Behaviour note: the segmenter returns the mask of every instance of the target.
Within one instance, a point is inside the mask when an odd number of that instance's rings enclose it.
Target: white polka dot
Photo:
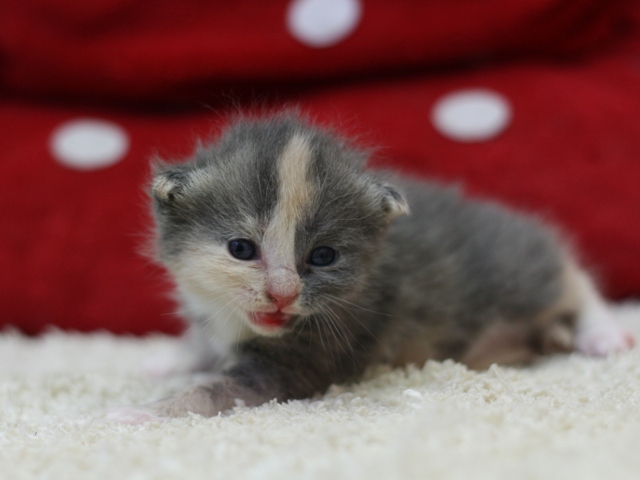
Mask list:
[[[290,4],[287,17],[287,26],[292,36],[302,43],[308,46],[318,48],[328,47],[337,44],[353,32],[359,23],[362,12],[362,6],[360,0],[293,0]]]
[[[512,114],[510,105],[507,99],[498,93],[485,89],[470,89],[456,92],[446,95],[438,100],[432,110],[431,120],[435,128],[443,135],[453,140],[461,142],[476,142],[488,140],[497,136],[507,127],[510,122]]]
[[[68,167],[79,170],[91,170],[109,167],[122,159],[127,153],[129,146],[129,139],[127,133],[119,126],[111,122],[89,118],[74,120],[66,123],[57,128],[51,135],[50,144],[51,153],[59,162]]]

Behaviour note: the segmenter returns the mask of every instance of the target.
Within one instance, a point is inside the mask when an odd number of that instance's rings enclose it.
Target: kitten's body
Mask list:
[[[613,323],[599,294],[552,232],[533,219],[520,216],[494,204],[468,201],[456,190],[363,169],[366,155],[326,132],[306,125],[294,116],[281,116],[263,120],[238,122],[216,145],[198,152],[188,164],[162,167],[154,182],[153,193],[158,230],[159,257],[176,279],[185,317],[191,320],[192,368],[221,371],[211,381],[145,407],[152,414],[177,417],[190,411],[209,416],[232,407],[236,399],[253,406],[272,399],[283,400],[308,397],[334,384],[358,379],[368,366],[382,362],[398,365],[452,357],[479,369],[498,363],[526,362],[538,354],[577,349],[597,355],[631,347],[633,337]],[[146,419],[141,412],[127,420]]]

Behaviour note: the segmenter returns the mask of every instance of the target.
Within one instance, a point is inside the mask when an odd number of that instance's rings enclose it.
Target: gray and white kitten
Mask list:
[[[159,166],[152,187],[159,258],[175,279],[183,314],[191,323],[188,369],[217,372],[206,382],[144,407],[112,411],[110,417],[135,423],[160,416],[183,416],[190,412],[210,417],[231,408],[239,401],[247,405],[306,398],[337,384],[357,380],[369,366],[382,363],[398,366],[451,358],[481,370],[494,363],[510,364],[528,362],[537,355],[574,349],[598,356],[632,347],[633,335],[616,324],[589,276],[582,270],[556,235],[538,221],[489,202],[468,201],[458,190],[366,169],[367,153],[293,115],[284,114],[262,119],[238,120],[214,145],[200,149],[188,163]]]

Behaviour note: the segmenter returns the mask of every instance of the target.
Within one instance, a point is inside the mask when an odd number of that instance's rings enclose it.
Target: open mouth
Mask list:
[[[253,312],[249,314],[250,321],[255,325],[267,329],[276,330],[285,326],[291,319],[293,315],[284,313],[280,311],[275,312]]]

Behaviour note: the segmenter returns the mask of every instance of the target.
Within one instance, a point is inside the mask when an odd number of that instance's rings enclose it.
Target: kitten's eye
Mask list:
[[[315,266],[325,266],[329,265],[334,262],[337,257],[337,252],[330,247],[325,246],[321,246],[313,250],[310,255],[308,263]]]
[[[229,251],[231,255],[238,259],[243,260],[253,260],[256,256],[256,247],[254,243],[249,240],[245,239],[236,239],[230,241],[228,245]]]

